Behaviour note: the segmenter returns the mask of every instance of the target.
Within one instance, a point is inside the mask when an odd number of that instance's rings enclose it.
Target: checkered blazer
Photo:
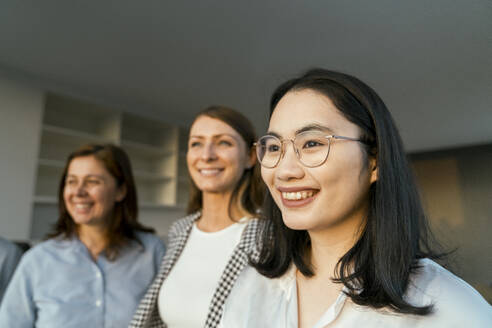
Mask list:
[[[174,223],[170,229],[168,246],[166,254],[162,262],[159,272],[148,290],[142,299],[136,311],[130,324],[129,328],[166,328],[167,326],[161,319],[158,310],[158,297],[160,288],[184,248],[194,222],[200,217],[200,212],[196,212],[183,218]],[[250,219],[242,234],[240,241],[234,250],[222,274],[216,289],[212,298],[204,327],[208,328],[217,327],[221,319],[224,303],[230,292],[239,274],[248,263],[249,256],[257,257],[259,252],[256,246],[256,236],[259,229],[260,220],[256,219]]]

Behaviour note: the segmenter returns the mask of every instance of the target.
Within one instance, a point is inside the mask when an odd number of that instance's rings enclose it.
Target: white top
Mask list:
[[[193,226],[185,246],[179,258],[160,288],[158,303],[159,314],[169,328],[203,327],[209,308],[212,297],[224,269],[240,239],[247,221],[244,217],[237,223],[217,232],[204,232],[198,229],[195,222]]]
[[[396,314],[387,310],[377,310],[355,304],[342,292],[333,305],[328,308],[318,321],[312,328],[333,327],[362,327],[366,328],[403,327],[419,328],[428,327],[441,327],[445,328],[460,327],[492,327],[492,307],[483,299],[481,295],[468,284],[428,258],[420,261],[421,269],[411,277],[411,281],[405,297],[411,303],[415,305],[427,305],[431,303],[435,304],[433,313],[427,316],[406,315]],[[245,268],[239,277],[226,302],[222,319],[219,327],[226,328],[248,327],[263,328],[279,327],[292,328],[298,327],[297,312],[297,292],[295,274],[295,267],[293,264],[289,271],[280,278],[270,279],[260,275],[251,267]]]

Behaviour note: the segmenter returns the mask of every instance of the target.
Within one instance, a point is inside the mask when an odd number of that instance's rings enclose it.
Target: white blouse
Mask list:
[[[192,328],[204,326],[212,297],[217,287],[219,280],[234,249],[238,244],[248,219],[244,218],[222,230],[215,232],[204,232],[198,229],[194,223],[184,249],[160,289],[158,300],[158,309],[161,317],[168,327]]]
[[[464,327],[468,328],[477,327],[492,327],[492,308],[477,291],[465,282],[430,259],[424,259],[419,262],[421,268],[411,278],[405,298],[412,304],[420,306],[434,304],[434,312],[427,316],[397,314],[388,310],[376,310],[372,308],[356,305],[342,292],[334,303],[320,318],[313,328],[332,327],[362,327],[366,328],[403,327],[419,328],[428,327]],[[279,278],[270,279],[261,275],[252,267],[248,267],[242,272],[232,290],[225,304],[222,320],[219,327],[226,328],[246,327],[265,328],[277,327],[288,328],[298,328],[297,307],[297,293],[295,273],[295,268],[293,264],[288,272]]]

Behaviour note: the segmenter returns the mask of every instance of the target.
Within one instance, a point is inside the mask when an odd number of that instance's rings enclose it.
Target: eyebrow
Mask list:
[[[311,123],[295,131],[295,135],[297,135],[303,132],[310,131],[319,131],[333,134],[333,130],[330,128],[320,124],[316,123]],[[274,136],[278,138],[281,138],[280,134],[277,133],[273,131],[268,131],[267,134],[268,135]]]
[[[89,174],[89,175],[82,177],[82,179],[89,178],[96,178],[103,179],[105,178],[101,175],[93,174]],[[72,177],[73,178],[78,178],[78,176],[74,174],[67,174],[66,178]]]
[[[303,127],[300,129],[296,130],[296,135],[303,132],[308,131],[320,131],[324,132],[333,133],[333,130],[328,127],[325,126],[317,123],[313,123]]]
[[[222,133],[224,134],[213,135],[212,138],[217,139],[215,138],[219,138],[223,136],[227,136],[233,138],[235,141],[236,139],[236,137],[232,135],[227,133]],[[197,135],[191,135],[189,136],[190,140],[192,138],[205,139],[205,136]]]

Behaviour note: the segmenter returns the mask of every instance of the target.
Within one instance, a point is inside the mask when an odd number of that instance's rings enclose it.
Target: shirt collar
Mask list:
[[[291,263],[285,274],[278,278],[278,285],[281,290],[283,290],[286,296],[286,302],[294,301],[297,305],[297,291],[296,276],[297,268],[294,263]],[[336,319],[339,315],[345,304],[347,300],[347,295],[345,294],[349,291],[347,287],[343,286],[342,290],[338,296],[336,300],[325,312],[313,328],[319,328],[324,327]]]
[[[291,264],[285,273],[281,277],[277,278],[280,289],[284,291],[288,299],[289,299],[293,296],[292,295],[296,288],[296,273],[297,269],[295,265],[296,264],[291,263]]]
[[[71,250],[77,252],[89,255],[89,251],[85,244],[83,244],[79,238],[75,235],[68,238],[64,238],[58,237],[58,242],[61,246]],[[145,249],[143,245],[136,240],[132,239],[119,250],[118,256],[121,256],[130,250],[135,250],[142,253]],[[107,258],[104,251],[97,257],[101,256]],[[136,238],[140,238],[137,235]]]

